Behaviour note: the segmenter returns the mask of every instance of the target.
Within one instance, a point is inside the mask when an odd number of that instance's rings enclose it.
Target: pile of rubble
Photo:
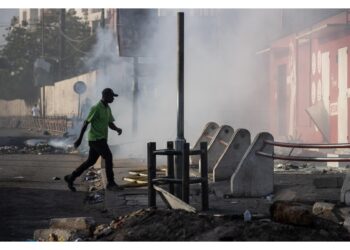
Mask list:
[[[88,194],[85,199],[85,203],[92,204],[96,204],[104,202],[105,190],[104,190],[102,182],[101,169],[90,168],[87,172],[85,176],[84,181],[88,183]]]
[[[92,218],[74,218],[52,219],[49,229],[35,230],[34,239],[41,241],[164,241],[350,241],[350,225],[349,208],[343,209],[338,207],[334,204],[319,202],[312,206],[293,202],[275,202],[271,207],[271,217],[260,218],[253,216],[247,220],[244,216],[202,213],[192,213],[181,210],[157,209],[142,209],[124,216],[119,217],[106,224],[97,225]]]

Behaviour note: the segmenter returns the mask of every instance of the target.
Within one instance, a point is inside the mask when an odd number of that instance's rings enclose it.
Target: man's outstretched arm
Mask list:
[[[88,122],[85,120],[80,133],[79,137],[74,143],[74,147],[77,148],[80,146],[83,136],[86,130],[89,123],[90,122]]]
[[[113,122],[110,122],[109,124],[109,128],[113,130],[117,131],[117,132],[119,136],[122,132],[122,129],[117,127]]]

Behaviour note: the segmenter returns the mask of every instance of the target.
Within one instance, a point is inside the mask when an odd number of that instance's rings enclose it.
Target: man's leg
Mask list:
[[[65,180],[68,184],[69,189],[72,191],[76,191],[75,187],[74,186],[74,180],[82,174],[87,169],[95,164],[99,156],[98,152],[95,151],[93,147],[90,147],[88,158],[85,162],[80,165],[77,169],[73,171],[71,175],[66,175],[64,178]]]
[[[107,143],[107,140],[100,140],[95,142],[94,141],[93,147],[98,153],[105,161],[105,168],[107,179],[107,188],[109,189],[112,187],[116,187],[113,189],[118,190],[122,189],[118,187],[114,180],[113,163],[113,156]]]

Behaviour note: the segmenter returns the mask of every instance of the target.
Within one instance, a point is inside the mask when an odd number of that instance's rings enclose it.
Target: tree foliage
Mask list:
[[[84,65],[84,58],[92,47],[96,40],[95,34],[91,34],[91,30],[87,23],[81,22],[79,18],[71,11],[66,12],[65,21],[65,28],[64,32],[60,29],[59,20],[60,9],[52,9],[44,14],[44,24],[41,22],[31,28],[22,26],[12,26],[6,38],[7,43],[0,52],[0,99],[23,99],[30,104],[38,100],[39,94],[39,87],[34,84],[34,63],[38,58],[42,58],[51,64],[50,75],[54,82],[60,80],[66,79],[86,72]],[[59,36],[63,37],[65,50],[61,60],[62,74],[59,74],[60,52]]]

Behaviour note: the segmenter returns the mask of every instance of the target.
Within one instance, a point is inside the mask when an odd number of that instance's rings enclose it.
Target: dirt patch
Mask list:
[[[326,228],[322,226],[306,227],[278,223],[266,218],[262,219],[255,219],[245,223],[243,219],[236,216],[218,216],[203,214],[190,213],[180,210],[169,210],[143,209],[123,217],[118,218],[111,222],[110,227],[112,230],[108,236],[103,236],[98,239],[100,241],[350,241],[350,235],[343,227],[337,224],[329,224]]]

